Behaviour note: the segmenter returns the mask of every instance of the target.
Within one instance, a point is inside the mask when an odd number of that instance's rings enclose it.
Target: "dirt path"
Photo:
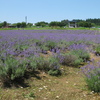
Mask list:
[[[91,53],[90,54],[90,58],[95,60],[96,62],[100,61],[100,56],[96,56],[95,54]]]

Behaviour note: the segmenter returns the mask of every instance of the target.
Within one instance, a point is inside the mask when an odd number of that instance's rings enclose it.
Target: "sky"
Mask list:
[[[42,21],[48,22],[55,21],[59,21],[68,19],[69,20],[77,19],[81,19],[85,20],[89,18],[100,18],[100,0],[0,0],[0,22],[7,21],[8,23],[12,23],[23,22],[25,21],[25,16],[27,16],[27,22],[32,23],[36,23]]]

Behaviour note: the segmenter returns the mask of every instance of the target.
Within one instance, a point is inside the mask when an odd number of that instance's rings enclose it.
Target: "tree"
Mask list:
[[[68,24],[68,20],[62,20],[61,22],[63,26],[69,25]]]
[[[49,23],[49,26],[57,26],[61,27],[66,26],[66,24],[62,22],[54,21],[53,21]]]
[[[68,24],[66,24],[62,22],[58,22],[58,26],[61,27],[63,27],[67,25]]]
[[[49,23],[49,26],[60,26],[58,24],[60,23],[56,21],[53,21]]]
[[[3,23],[0,23],[0,28],[2,28],[3,27]]]
[[[7,22],[5,21],[4,21],[2,26],[5,27],[7,26]]]
[[[34,25],[32,23],[28,23],[27,26],[28,27],[32,27]]]
[[[88,22],[84,21],[82,21],[78,23],[78,26],[81,27],[85,27],[89,28],[93,26],[93,23]]]
[[[43,21],[35,23],[36,26],[40,26],[44,27],[48,25],[48,23]]]
[[[21,25],[22,28],[25,28],[26,26],[26,22],[22,22]]]
[[[21,28],[21,23],[20,22],[16,24],[17,26],[17,28]]]
[[[100,25],[100,18],[96,19],[97,18],[93,19],[89,18],[91,19],[86,19],[86,22],[94,23],[96,25]]]

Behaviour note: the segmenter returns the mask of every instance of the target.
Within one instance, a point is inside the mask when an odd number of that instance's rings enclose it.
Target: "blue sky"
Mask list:
[[[66,19],[72,20],[73,19],[82,19],[84,20],[90,18],[100,18],[100,0],[0,0],[0,22],[6,21],[10,23],[14,23],[21,22],[25,21],[25,16],[27,16],[27,21],[33,23],[39,22],[42,21],[48,22],[55,21],[60,21]]]

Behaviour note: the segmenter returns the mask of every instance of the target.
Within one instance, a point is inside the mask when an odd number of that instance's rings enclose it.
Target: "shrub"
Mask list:
[[[60,54],[62,53],[58,54],[55,56],[56,60],[57,58],[59,62],[64,65],[73,66],[77,66],[81,64],[82,61],[83,63],[83,60],[74,54],[74,56],[72,53]]]
[[[96,55],[100,55],[100,45],[99,45],[95,47],[95,53]]]
[[[100,92],[100,62],[98,63],[95,64],[95,62],[93,65],[89,64],[88,65],[81,68],[83,75],[84,73],[86,84],[87,82],[88,87],[91,91],[98,92]]]
[[[34,57],[30,59],[30,67],[32,70],[36,70],[36,69],[48,72],[49,70],[54,69],[59,69],[60,66],[58,60],[52,57],[47,58],[40,56],[34,56]]]
[[[60,49],[63,49],[61,50],[66,49],[67,49],[67,48],[70,44],[70,42],[67,42],[63,40],[59,41],[61,42],[58,42],[56,46]]]
[[[47,60],[49,61],[49,66],[50,70],[48,72],[49,75],[56,76],[61,75],[60,65],[57,59],[53,57],[51,57]]]
[[[77,56],[79,58],[83,60],[84,61],[86,61],[90,59],[90,55],[89,54],[86,50],[82,49],[84,50],[80,49],[78,50],[72,50],[70,53]]]
[[[59,63],[57,59],[53,57],[49,57],[48,59],[49,63],[49,68],[52,69],[59,69],[60,67]]]
[[[46,59],[41,56],[33,56],[35,57],[31,58],[30,63],[32,70],[36,70],[37,69],[41,70],[46,71],[50,69],[49,67],[49,63]]]
[[[57,69],[54,70],[54,69],[50,70],[48,72],[49,75],[56,76],[61,75],[61,70]]]
[[[47,51],[50,49],[44,45],[42,46],[41,47],[42,53],[47,54]]]
[[[31,60],[30,64],[32,69],[35,70],[37,69],[40,70],[47,72],[49,74],[54,76],[62,74],[61,73],[61,72],[59,68],[60,68],[60,65],[57,59],[53,58],[55,57],[44,58],[40,56],[36,56]]]
[[[10,81],[20,77],[24,76],[24,74],[26,70],[26,65],[24,61],[22,62],[19,61],[11,57],[7,57],[3,63],[1,60],[0,69],[0,78],[2,81],[3,82]]]
[[[54,48],[56,46],[56,42],[52,41],[47,41],[45,45],[47,47],[50,49]]]

